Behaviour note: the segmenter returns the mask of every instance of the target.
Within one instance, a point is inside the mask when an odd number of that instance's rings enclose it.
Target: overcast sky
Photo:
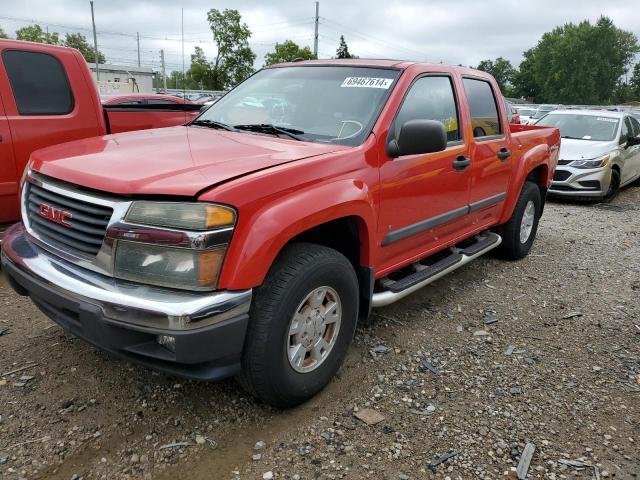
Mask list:
[[[602,14],[611,17],[617,26],[631,31],[640,37],[640,0],[534,0],[507,1],[489,0],[320,0],[319,58],[334,57],[340,35],[344,35],[352,53],[364,58],[399,58],[475,66],[482,59],[504,56],[517,67],[523,51],[535,45],[543,33],[567,22],[578,22],[584,19],[594,21]],[[214,1],[194,0],[181,2],[174,0],[94,0],[99,48],[112,64],[137,65],[136,31],[141,35],[141,62],[143,66],[158,68],[160,64],[159,49],[165,49],[167,70],[181,70],[181,10],[184,6],[184,27],[186,68],[195,45],[201,45],[210,58],[216,52],[205,17],[210,8],[237,8],[253,33],[250,43],[257,56],[256,67],[263,66],[265,53],[277,42],[291,39],[302,45],[313,47],[313,22],[315,2],[307,0],[290,0],[269,2],[254,0]],[[17,28],[36,22],[60,33],[79,31],[91,39],[91,22],[89,0],[0,0],[0,27],[12,36]]]

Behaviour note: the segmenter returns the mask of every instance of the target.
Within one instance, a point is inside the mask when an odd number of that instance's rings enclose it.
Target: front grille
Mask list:
[[[571,171],[561,170],[556,170],[553,180],[556,181],[564,181],[568,179],[571,175]]]
[[[79,200],[72,197],[72,192],[67,196],[43,188],[31,183],[26,183],[26,210],[30,227],[43,241],[55,247],[87,255],[96,255],[102,246],[108,223],[113,213],[112,208]],[[58,212],[63,211],[72,215],[66,221],[67,227],[41,215],[41,205],[45,205],[50,209],[54,209]]]

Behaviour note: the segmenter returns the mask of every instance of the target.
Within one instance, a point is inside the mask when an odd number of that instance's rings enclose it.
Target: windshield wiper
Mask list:
[[[561,138],[568,139],[575,139],[582,140],[585,138],[579,137],[575,137],[567,135],[563,135],[565,136],[561,136]]]
[[[272,134],[276,135],[281,134],[298,141],[304,141],[304,139],[298,136],[306,132],[297,129],[285,127],[281,127],[270,124],[247,124],[245,125],[235,125],[234,128],[238,130],[242,130],[261,133]]]
[[[210,128],[225,130],[230,131],[237,131],[237,129],[230,125],[224,123],[211,120],[203,119],[195,120],[188,125],[202,126]]]

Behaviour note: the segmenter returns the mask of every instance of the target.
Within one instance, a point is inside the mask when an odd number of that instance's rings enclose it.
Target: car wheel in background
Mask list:
[[[607,203],[613,200],[617,194],[619,190],[621,179],[619,171],[613,168],[611,174],[611,179],[608,191],[605,195],[602,200]]]
[[[542,202],[539,187],[532,182],[526,181],[524,184],[510,220],[495,231],[502,236],[502,242],[499,248],[499,252],[504,257],[511,260],[517,260],[526,256],[529,252],[534,242],[537,231],[541,210]]]
[[[238,380],[247,391],[270,405],[280,408],[293,407],[311,398],[328,384],[340,367],[354,335],[357,321],[359,292],[357,276],[351,263],[340,253],[330,248],[308,243],[298,243],[287,246],[274,263],[263,285],[256,290],[250,314],[250,322],[243,353],[242,372]]]

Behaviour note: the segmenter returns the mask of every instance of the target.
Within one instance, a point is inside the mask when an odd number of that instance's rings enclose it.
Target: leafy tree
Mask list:
[[[477,69],[491,74],[495,79],[503,93],[505,92],[507,87],[510,83],[516,71],[509,60],[499,56],[495,61],[489,60],[484,60],[479,63]]]
[[[9,38],[7,34],[6,34],[2,28],[0,28],[0,39],[7,39]]]
[[[211,65],[206,58],[204,52],[201,47],[196,46],[194,52],[191,56],[191,66],[187,73],[201,88],[208,89],[214,89],[214,78]]]
[[[634,67],[632,76],[630,80],[629,85],[631,89],[631,93],[635,100],[640,100],[640,61]]]
[[[594,25],[587,21],[577,24],[569,23],[544,34],[536,46],[524,54],[525,58],[520,66],[520,73],[514,76],[513,81],[517,91],[540,102],[576,104],[599,104],[611,102],[616,95],[621,77],[628,69],[636,53],[640,51],[637,39],[632,33],[617,28],[608,17],[600,17]]]
[[[340,38],[340,42],[337,50],[336,51],[336,58],[341,59],[357,58],[356,56],[351,54],[348,49],[348,46],[345,40],[343,35],[341,35]]]
[[[218,52],[210,65],[211,75],[211,84],[207,86],[213,90],[222,90],[239,83],[253,73],[253,66],[256,56],[249,46],[249,39],[252,33],[246,23],[240,23],[242,17],[237,10],[226,9],[222,12],[214,8],[207,13],[207,19],[213,35],[213,40],[218,48]]]
[[[302,48],[297,44],[291,40],[287,40],[283,43],[276,43],[275,47],[273,52],[270,52],[265,55],[265,64],[266,66],[284,62],[289,62],[300,58],[306,60],[315,59],[316,57],[308,46]]]
[[[86,37],[79,33],[71,34],[66,34],[65,36],[64,45],[79,50],[87,62],[95,63],[95,50],[87,41]],[[103,53],[98,50],[98,63],[105,63],[106,59]]]
[[[56,32],[50,33],[43,30],[41,26],[36,24],[16,30],[16,39],[40,43],[53,44],[60,44],[59,34]]]

